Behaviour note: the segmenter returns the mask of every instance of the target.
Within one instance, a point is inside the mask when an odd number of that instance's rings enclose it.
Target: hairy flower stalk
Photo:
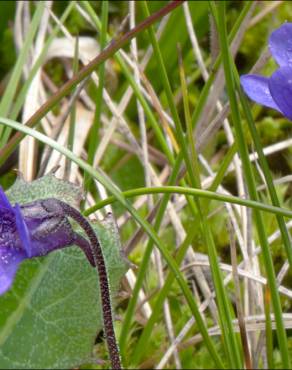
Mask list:
[[[121,363],[117,344],[114,331],[110,295],[110,290],[105,262],[101,247],[97,237],[89,222],[81,215],[79,211],[63,201],[53,198],[35,200],[35,201],[21,205],[16,203],[13,207],[0,186],[0,295],[9,290],[12,284],[19,265],[23,260],[46,255],[55,250],[64,248],[73,245],[77,245],[82,249],[92,266],[96,267],[99,277],[105,336],[113,369],[121,369]],[[80,225],[87,235],[88,240],[73,230],[68,218],[71,218]]]
[[[83,229],[86,233],[90,241],[95,264],[98,272],[100,285],[100,289],[102,304],[104,327],[107,344],[113,369],[121,369],[121,362],[117,343],[114,330],[112,314],[110,294],[110,290],[105,262],[101,247],[96,235],[88,221],[74,208],[64,202],[57,200],[66,214],[77,222]]]

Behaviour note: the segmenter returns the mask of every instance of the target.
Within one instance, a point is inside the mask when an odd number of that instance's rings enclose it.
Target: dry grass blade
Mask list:
[[[19,156],[19,170],[27,181],[32,181],[35,175],[37,162],[35,160],[37,153],[37,143],[35,139],[31,137],[27,137],[20,145]],[[23,106],[22,121],[25,122],[31,117],[44,102],[40,93],[41,85],[41,70],[38,70],[30,86]],[[31,51],[31,61],[24,66],[24,75],[27,79],[30,70],[40,54],[43,47],[49,23],[49,9],[52,5],[52,1],[47,1],[45,10],[42,17],[36,38],[34,47]],[[30,3],[25,1],[22,5],[20,1],[17,6],[23,9],[23,17],[20,17],[20,24],[16,25],[21,28],[23,36],[26,34],[28,26],[25,15],[29,13]],[[19,48],[23,47],[19,44]]]
[[[234,290],[235,302],[238,320],[238,322],[241,338],[244,355],[245,361],[245,365],[247,369],[252,369],[253,367],[252,363],[246,329],[245,325],[244,316],[240,294],[241,288],[240,290],[240,285],[238,272],[237,267],[237,261],[236,244],[234,236],[234,232],[231,223],[228,223],[228,226],[230,238],[230,247],[231,255],[232,271],[235,289]]]

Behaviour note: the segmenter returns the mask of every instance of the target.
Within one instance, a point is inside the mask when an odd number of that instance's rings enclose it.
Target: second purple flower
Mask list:
[[[289,119],[292,120],[292,23],[285,23],[271,34],[269,40],[269,50],[280,67],[269,78],[264,76],[249,74],[241,76],[240,81],[245,92],[249,97],[251,99],[260,104],[270,108],[276,109]]]

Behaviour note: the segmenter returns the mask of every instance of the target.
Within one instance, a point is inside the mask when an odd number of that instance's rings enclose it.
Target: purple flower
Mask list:
[[[292,23],[285,23],[271,34],[269,40],[269,46],[271,53],[280,67],[274,72],[270,78],[250,74],[241,76],[240,81],[245,92],[249,97],[251,99],[260,104],[277,110],[289,119],[292,120]]]
[[[23,205],[16,204],[12,206],[9,201],[2,188],[0,186],[0,294],[6,292],[11,286],[16,272],[21,261],[26,259],[40,256],[44,256],[53,251],[59,249],[75,244],[82,248],[91,264],[95,266],[89,243],[86,239],[74,231],[60,203],[54,198],[39,200]]]

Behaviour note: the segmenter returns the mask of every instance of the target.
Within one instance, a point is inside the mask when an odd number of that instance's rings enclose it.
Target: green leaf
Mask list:
[[[177,64],[177,54],[176,56],[177,44],[179,43],[183,49],[189,50],[190,46],[188,38],[189,38],[185,23],[184,13],[182,7],[178,7],[175,11],[172,12],[160,38],[159,43],[162,56],[164,61],[167,61],[166,66],[167,72],[169,76],[177,75],[178,79]],[[208,32],[208,2],[204,1],[194,1],[196,2],[189,1],[189,7],[192,17],[194,26],[198,37],[201,37]],[[153,86],[154,89],[158,91],[162,87],[161,80],[156,74],[157,68],[155,55],[154,57],[154,53],[147,66],[146,73]],[[150,5],[153,2],[146,2]],[[160,0],[158,3],[161,7]]]
[[[72,206],[78,207],[79,204],[83,197],[82,191],[80,187],[76,185],[66,181],[56,178],[53,172],[31,182],[26,182],[20,174],[17,179],[13,185],[6,193],[11,203],[16,203],[23,204],[31,202],[40,199],[55,198],[63,201],[68,203]]]
[[[23,261],[13,285],[13,289],[0,298],[0,368],[70,368],[93,361],[92,352],[96,336],[103,326],[98,279],[96,271],[88,262],[82,251],[75,246],[54,252],[46,257]],[[55,178],[52,173],[31,183],[19,179],[7,193],[11,202],[28,202],[39,198],[54,197],[66,201],[75,198],[79,199],[81,195],[80,189],[74,185]],[[110,282],[112,299],[119,288],[119,283],[121,278],[127,270],[127,263],[121,254],[119,237],[115,224],[110,215],[102,222],[93,222],[92,226],[98,235],[105,258]]]

